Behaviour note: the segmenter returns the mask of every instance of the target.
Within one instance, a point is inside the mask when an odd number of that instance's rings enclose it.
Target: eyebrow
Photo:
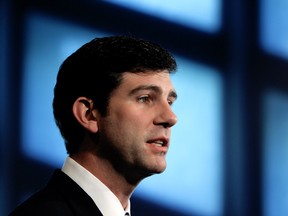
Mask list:
[[[148,90],[153,91],[157,93],[160,93],[161,91],[161,90],[158,86],[152,85],[143,85],[139,86],[132,90],[129,94],[130,95],[132,95],[139,91],[144,90]],[[171,97],[175,98],[173,99],[176,100],[178,96],[177,95],[176,91],[174,89],[170,91],[168,96]]]

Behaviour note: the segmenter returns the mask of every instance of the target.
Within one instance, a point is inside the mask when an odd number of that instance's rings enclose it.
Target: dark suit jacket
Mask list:
[[[89,195],[69,177],[66,174],[59,170],[56,169],[46,187],[32,196],[13,211],[8,216],[52,216],[90,216],[102,216],[102,214]]]

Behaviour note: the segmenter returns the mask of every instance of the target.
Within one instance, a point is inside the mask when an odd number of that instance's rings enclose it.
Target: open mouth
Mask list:
[[[149,140],[148,143],[151,144],[152,144],[158,147],[167,147],[168,145],[168,139],[164,138],[160,138],[162,139],[157,139]]]
[[[160,147],[164,146],[164,141],[158,140],[159,141],[155,141],[151,144],[157,145],[156,146]]]

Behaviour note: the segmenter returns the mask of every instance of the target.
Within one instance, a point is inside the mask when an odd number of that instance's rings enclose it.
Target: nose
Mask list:
[[[165,103],[162,107],[158,109],[157,116],[155,119],[155,124],[157,125],[161,125],[166,128],[170,128],[171,127],[177,123],[177,117],[176,115],[172,110],[171,106],[167,103]]]

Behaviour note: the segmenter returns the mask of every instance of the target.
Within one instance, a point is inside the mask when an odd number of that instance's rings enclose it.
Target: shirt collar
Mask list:
[[[77,183],[93,200],[103,215],[108,216],[124,216],[127,211],[131,216],[130,209],[130,199],[127,206],[125,210],[123,208],[119,200],[113,192],[96,177],[78,163],[70,157],[68,156],[66,159],[62,168],[62,171]]]

